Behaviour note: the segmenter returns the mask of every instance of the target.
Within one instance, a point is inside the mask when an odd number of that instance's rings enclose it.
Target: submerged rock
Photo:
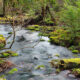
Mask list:
[[[0,49],[4,48],[6,44],[6,41],[4,37],[2,36],[4,35],[0,35]]]

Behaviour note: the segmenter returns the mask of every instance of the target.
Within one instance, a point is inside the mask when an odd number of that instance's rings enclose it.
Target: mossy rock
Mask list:
[[[75,68],[71,70],[71,73],[75,75],[75,76],[80,78],[80,68]]]
[[[4,48],[6,44],[6,41],[4,37],[2,36],[4,35],[0,35],[0,49]]]
[[[60,60],[56,59],[58,60],[53,60],[50,62],[52,67],[54,67],[58,68],[62,70],[68,69],[79,68],[80,66],[80,58],[72,58],[70,59],[62,59]]]
[[[9,74],[13,74],[19,70],[16,68],[11,69],[8,73]]]
[[[41,42],[42,40],[42,42],[46,40],[42,39],[40,39]]]
[[[48,36],[50,34],[40,32],[38,36]]]
[[[72,53],[79,53],[79,51],[77,50],[73,50]]]
[[[6,58],[11,56],[12,57],[18,56],[18,53],[11,51],[6,51],[1,53],[0,54],[0,58]]]
[[[41,27],[42,26],[36,25],[31,25],[33,26],[29,26],[25,29],[36,31],[39,31]]]
[[[12,32],[7,33],[10,34],[12,34]]]
[[[34,69],[44,69],[46,67],[43,65],[39,65]]]

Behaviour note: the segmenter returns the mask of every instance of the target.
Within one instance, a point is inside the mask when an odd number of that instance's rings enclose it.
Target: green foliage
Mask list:
[[[80,31],[79,33],[80,29],[80,13],[79,15],[80,11],[80,5],[79,7],[80,1],[78,0],[74,1],[76,0],[73,1],[73,0],[72,1],[68,0],[67,1],[65,0],[64,6],[62,10],[60,12],[60,21],[65,24],[62,24],[70,27],[71,27],[70,31],[72,32],[70,33],[74,35],[72,35],[74,38],[79,35],[80,37]]]

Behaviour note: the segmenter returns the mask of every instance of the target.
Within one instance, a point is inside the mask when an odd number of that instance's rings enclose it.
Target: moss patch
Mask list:
[[[51,66],[56,68],[56,72],[58,73],[63,70],[70,70],[70,73],[74,74],[76,77],[80,77],[80,58],[73,58],[69,59],[62,59],[60,60],[56,59],[58,60],[53,60],[50,62]]]
[[[29,26],[25,29],[31,30],[38,31],[40,31],[41,26],[37,25],[31,25],[33,26]]]
[[[42,69],[46,67],[43,65],[39,65],[34,69]]]
[[[2,36],[4,35],[0,35],[0,49],[5,47],[6,43],[6,41],[4,37]]]
[[[75,75],[76,77],[80,77],[80,68],[75,68],[71,70],[71,73]]]
[[[11,69],[8,73],[9,74],[13,74],[19,70],[16,68]]]
[[[11,51],[6,51],[1,53],[0,54],[0,58],[6,58],[12,56],[12,57],[17,56],[19,55],[15,52]]]
[[[65,59],[57,60],[53,60],[50,62],[53,68],[54,67],[61,69],[64,69],[62,70],[66,69],[79,68],[80,66],[80,58],[72,58],[70,59]]]
[[[55,30],[49,34],[51,36],[49,37],[52,44],[53,43],[59,44],[63,46],[70,46],[68,45],[72,44],[73,38],[72,40],[72,36],[69,31],[65,30],[61,28],[59,28]]]

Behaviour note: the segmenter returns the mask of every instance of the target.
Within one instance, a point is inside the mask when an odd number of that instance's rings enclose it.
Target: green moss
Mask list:
[[[0,78],[0,80],[6,80],[5,75],[1,75]]]
[[[56,69],[56,73],[60,73],[62,71],[60,69]]]
[[[34,69],[42,69],[46,67],[43,65],[39,65]]]
[[[0,49],[5,47],[6,41],[4,37],[2,36],[4,35],[0,35]]]
[[[79,53],[79,51],[77,50],[73,50],[72,53]]]
[[[48,34],[47,33],[43,33],[41,32],[37,35],[40,36],[48,36]]]
[[[63,46],[67,46],[71,44],[72,42],[72,34],[69,33],[71,32],[67,32],[69,31],[62,29],[64,28],[59,28],[55,30],[49,34],[49,36],[51,43],[54,43],[59,44]]]
[[[13,74],[19,70],[16,68],[11,69],[8,73],[9,74]]]
[[[4,36],[0,34],[0,37],[2,37]]]
[[[3,53],[3,57],[8,57],[10,55],[7,53]]]
[[[0,43],[0,49],[3,48],[4,48],[5,44],[4,43]]]
[[[50,42],[50,40],[47,41]]]
[[[7,33],[10,34],[12,34],[12,32]]]
[[[75,68],[71,70],[71,73],[75,75],[76,77],[80,77],[80,68]]]
[[[53,60],[50,62],[52,67],[55,67],[63,70],[68,69],[79,68],[80,66],[80,58],[73,58],[69,59],[65,59],[57,60]]]
[[[12,51],[6,51],[2,53],[0,53],[0,58],[6,58],[12,56],[13,57],[18,56],[18,54]]]
[[[4,61],[3,59],[0,59],[0,64],[5,62]]]
[[[77,58],[79,56],[76,54],[72,55]]]
[[[4,78],[0,77],[0,80],[6,80],[6,78]]]
[[[40,39],[40,41],[46,41],[44,39]]]
[[[6,43],[8,44],[12,43],[10,42]]]
[[[39,31],[41,27],[42,26],[36,25],[31,25],[33,26],[28,26],[26,29],[30,30]]]
[[[46,18],[45,21],[46,24],[53,24],[54,23],[53,20],[52,22],[50,18]]]
[[[17,53],[13,53],[11,56],[14,57],[19,55]]]
[[[55,55],[56,57],[60,57],[60,55],[58,54]]]

